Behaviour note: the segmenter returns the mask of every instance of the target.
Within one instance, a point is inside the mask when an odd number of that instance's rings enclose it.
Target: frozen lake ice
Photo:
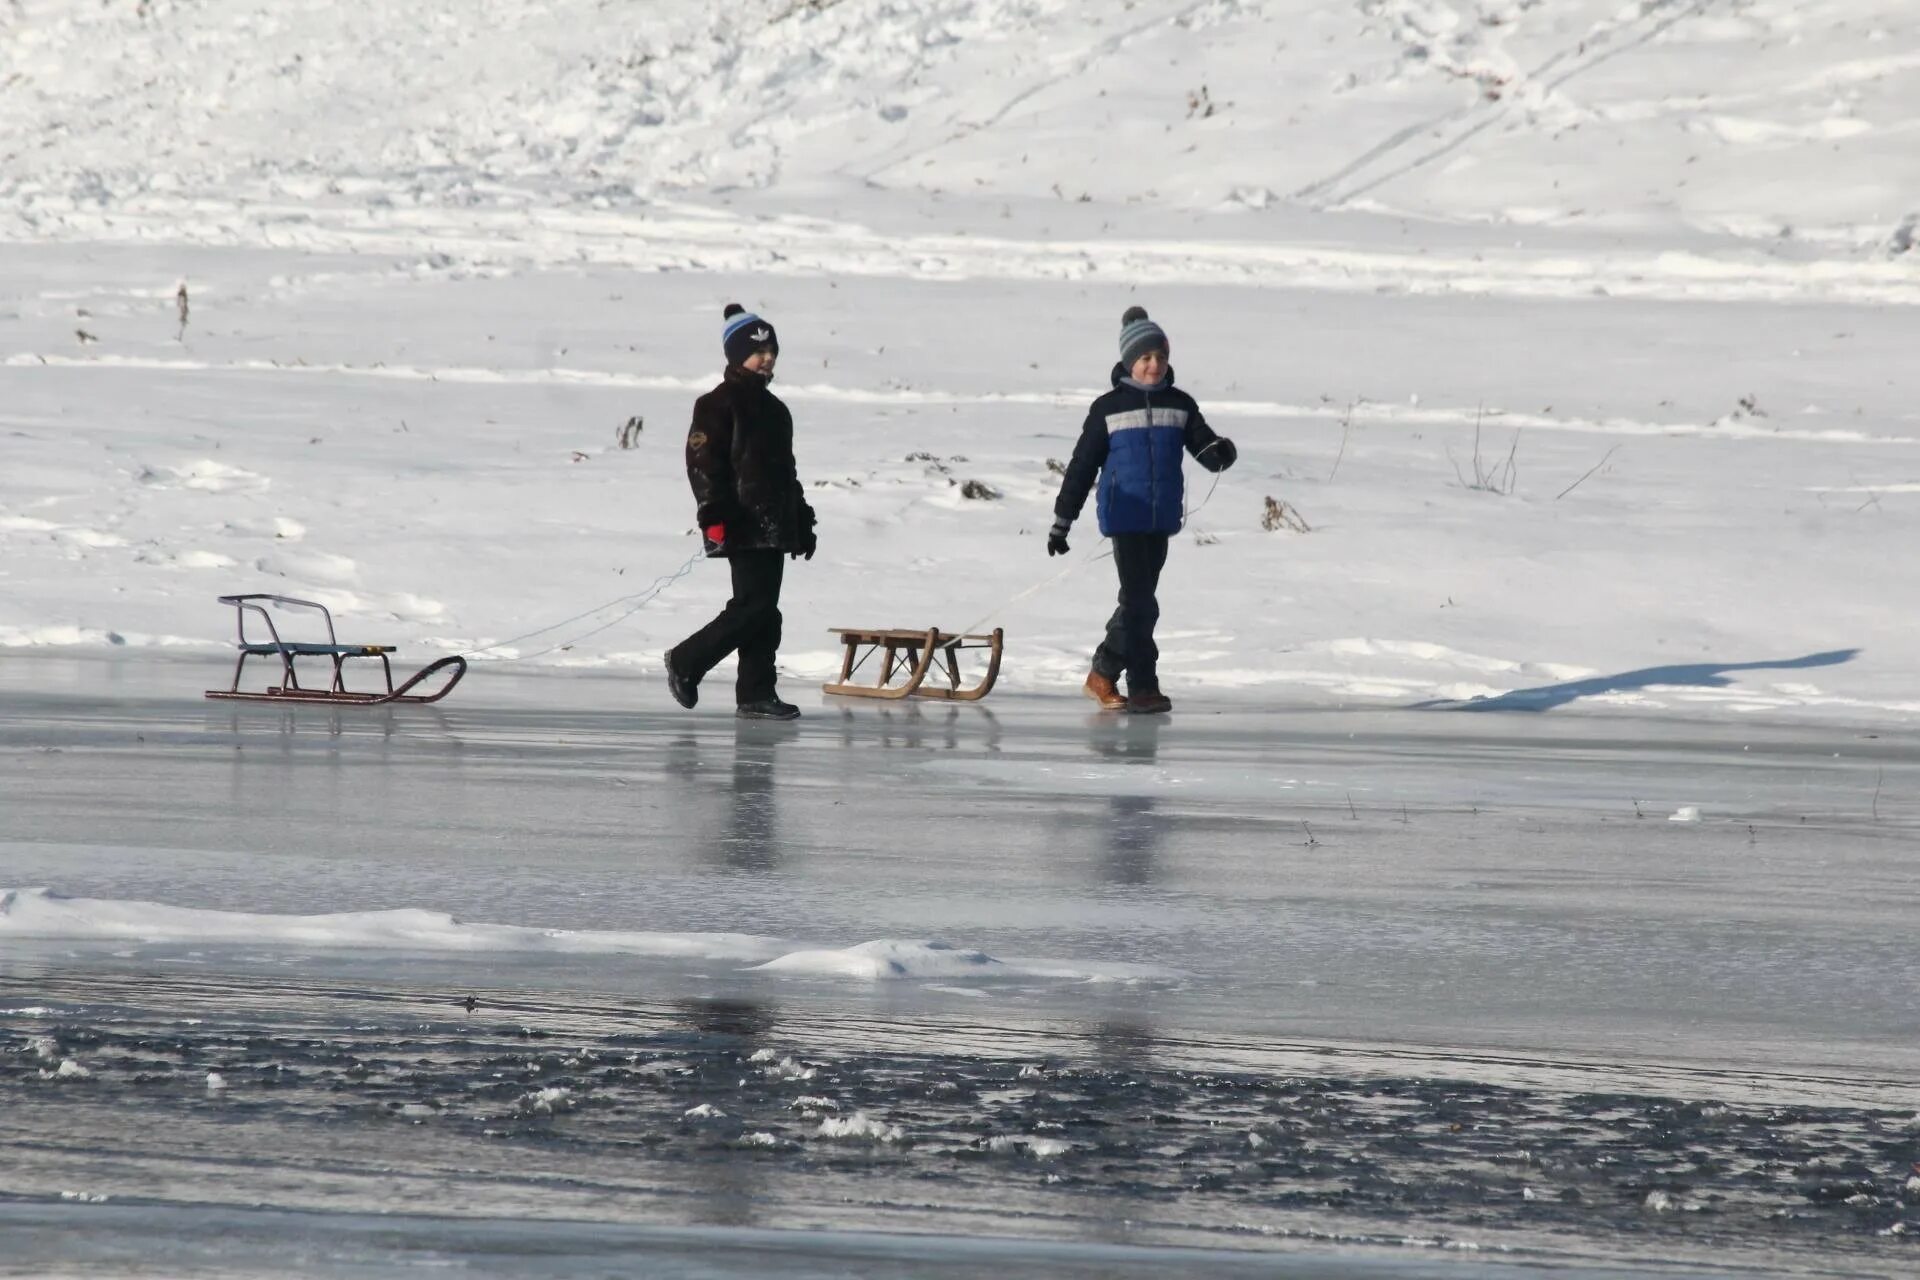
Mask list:
[[[1251,1248],[1393,1273],[1440,1249],[1492,1259],[1797,1271],[1838,1256],[1865,1275],[1911,1266],[1902,1184],[1919,1153],[1914,854],[1920,755],[1910,734],[1835,726],[1187,701],[1167,720],[1103,717],[1074,699],[1015,694],[967,708],[803,700],[808,717],[789,727],[667,709],[651,678],[482,667],[445,705],[375,710],[204,703],[223,665],[31,656],[0,666],[0,865],[13,892],[0,916],[0,1034],[11,1148],[9,1221],[57,1258],[83,1206],[44,1203],[52,1191],[124,1203],[96,1241],[160,1238],[174,1266],[195,1264],[199,1226],[247,1205],[300,1214],[410,1213],[387,1258],[441,1256],[470,1214],[514,1219],[563,1275],[612,1249],[693,1250],[713,1275],[754,1269],[754,1231],[826,1230],[885,1253],[884,1232],[934,1235],[928,1256],[964,1270],[973,1234],[1036,1241],[1029,1265],[1152,1270],[1154,1258],[1074,1254],[1072,1248],[1202,1248],[1229,1275]],[[353,1225],[329,1267],[378,1250]]]

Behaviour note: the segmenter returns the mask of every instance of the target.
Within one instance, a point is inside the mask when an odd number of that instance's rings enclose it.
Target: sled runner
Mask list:
[[[334,704],[377,705],[396,703],[434,703],[449,694],[468,669],[464,656],[451,655],[432,662],[395,687],[389,655],[395,651],[393,646],[338,643],[330,611],[320,603],[269,594],[241,594],[218,597],[220,603],[236,607],[238,657],[230,690],[206,690],[207,698],[268,701],[298,701]],[[324,622],[327,638],[324,643],[292,642],[281,639],[267,606],[316,610]],[[344,682],[344,664],[348,658],[378,658],[385,684],[385,691],[349,691]],[[249,657],[278,657],[282,682],[259,692],[241,692],[240,681]],[[331,683],[325,688],[304,688],[298,682],[295,665],[300,656],[331,659]],[[270,641],[249,640],[246,628],[249,613],[257,614],[266,627]],[[424,681],[442,672],[451,672],[444,685],[428,695],[409,692]]]
[[[911,697],[975,702],[990,693],[998,676],[1003,650],[1004,632],[997,628],[989,634],[960,635],[938,631],[884,630],[835,627],[845,649],[840,680],[822,686],[827,694],[869,698],[900,699]],[[962,687],[960,651],[985,650],[989,654],[984,675],[973,685]],[[853,684],[853,676],[875,655],[884,655],[875,684]],[[930,676],[946,684],[927,684]],[[895,683],[896,675],[904,675],[904,682]]]

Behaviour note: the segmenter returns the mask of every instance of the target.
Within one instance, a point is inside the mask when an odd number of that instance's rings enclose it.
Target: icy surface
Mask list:
[[[1905,866],[1920,778],[1907,736],[1810,727],[1466,715],[1443,710],[1333,713],[1193,703],[1169,720],[1101,718],[1072,701],[1000,695],[982,707],[821,706],[792,727],[643,709],[655,677],[488,675],[462,702],[386,712],[215,706],[195,700],[210,672],[198,665],[32,659],[4,691],[1,861],[22,886],[0,900],[0,937],[12,955],[100,957],[101,962],[370,976],[402,970],[452,991],[490,976],[595,990],[755,991],[847,1009],[893,1005],[973,1020],[1150,1008],[1157,1022],[1254,1034],[1908,1073],[1916,955],[1905,937],[1917,891]],[[65,695],[27,691],[72,679]]]

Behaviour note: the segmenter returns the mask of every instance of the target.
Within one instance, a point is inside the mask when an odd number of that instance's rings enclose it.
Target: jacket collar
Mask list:
[[[1133,379],[1129,374],[1124,364],[1117,362],[1110,373],[1112,385],[1116,390],[1123,387],[1146,392],[1158,392],[1170,389],[1174,384],[1174,372],[1170,364],[1162,381],[1154,384],[1144,384]]]
[[[738,365],[729,364],[724,371],[723,378],[726,383],[754,390],[766,390],[771,379],[764,374],[748,370]]]

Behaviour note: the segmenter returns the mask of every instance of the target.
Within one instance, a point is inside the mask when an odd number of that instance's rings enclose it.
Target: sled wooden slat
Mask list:
[[[943,632],[936,628],[923,630],[836,627],[829,629],[840,637],[844,650],[840,679],[823,686],[825,693],[842,696],[896,700],[912,697],[956,701],[977,701],[988,695],[997,680],[1004,650],[1004,631],[997,628],[990,633],[967,635]],[[980,649],[988,654],[984,674],[973,685],[962,685],[960,652]],[[870,659],[880,658],[874,683],[854,683],[854,677]],[[928,676],[936,675],[936,683],[928,684]]]

